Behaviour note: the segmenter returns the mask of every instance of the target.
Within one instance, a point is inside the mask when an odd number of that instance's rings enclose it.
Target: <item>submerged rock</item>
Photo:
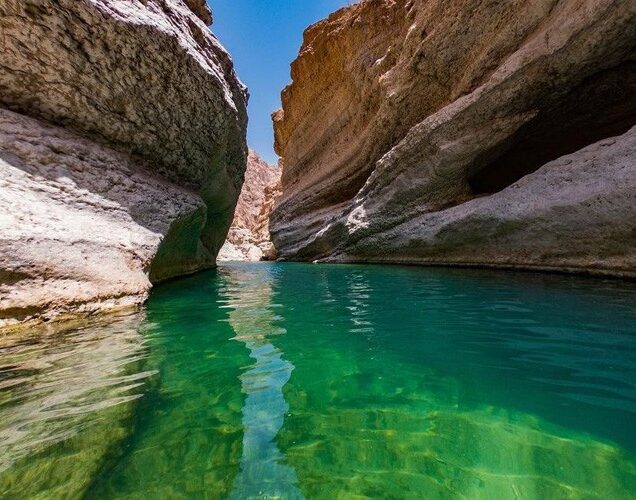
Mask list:
[[[270,238],[269,227],[269,217],[273,207],[280,194],[280,169],[262,160],[257,153],[250,150],[244,184],[237,204],[233,222],[226,241],[219,254],[218,259],[228,261],[249,261],[272,260],[276,259],[276,252]]]
[[[234,73],[231,59],[206,26],[212,17],[204,0],[156,0],[125,2],[113,0],[7,1],[0,4],[0,186],[0,327],[24,322],[130,306],[144,301],[152,282],[214,266],[216,256],[224,241],[243,180],[246,163],[246,90]]]
[[[143,361],[147,356],[147,347],[140,329],[144,319],[143,314],[121,315],[104,321],[79,321],[71,328],[58,331],[26,331],[14,336],[0,337],[0,373],[2,377],[0,385],[0,495],[4,498],[86,498],[86,491],[100,472],[108,466],[134,428],[136,402],[142,397],[150,378],[155,372],[143,370]]]
[[[636,276],[636,148],[636,5],[629,2],[590,0],[491,3],[475,9],[470,2],[399,0],[368,0],[339,11],[306,31],[301,53],[292,66],[293,83],[282,92],[283,110],[274,114],[276,148],[283,160],[282,197],[270,220],[273,241],[284,259],[458,264],[550,269]]]

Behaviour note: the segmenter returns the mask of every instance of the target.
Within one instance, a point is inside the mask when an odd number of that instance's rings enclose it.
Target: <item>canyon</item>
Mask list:
[[[292,83],[282,92],[282,109],[273,115],[276,152],[282,157],[282,195],[271,216],[270,227],[275,245],[282,259],[330,262],[367,262],[487,266],[590,273],[629,277],[636,276],[636,10],[636,3],[607,0],[560,0],[495,2],[388,0],[369,0],[344,8],[306,30],[300,54],[292,65]]]
[[[225,243],[218,254],[218,261],[251,261],[272,260],[276,259],[276,251],[270,237],[269,226],[269,217],[275,203],[280,195],[280,168],[263,161],[256,152],[249,150],[247,165],[243,187],[236,206],[234,218]]]
[[[186,0],[0,0],[0,498],[328,498],[633,498],[636,487],[636,83],[636,2],[613,0],[451,0],[381,0],[298,2]],[[304,27],[342,5],[348,5],[306,29],[278,110],[269,116]],[[227,44],[252,93],[248,136],[248,92],[222,42]],[[543,272],[508,272],[477,267]]]
[[[113,0],[6,0],[0,7],[0,306],[0,329],[140,306],[155,283],[216,266],[217,260],[284,260],[478,266],[576,272],[636,278],[636,4],[611,0],[550,0],[478,4],[462,1],[368,0],[343,8],[305,30],[301,51],[291,67],[292,83],[282,91],[282,109],[272,114],[279,166],[271,166],[246,147],[248,89],[238,79],[230,56],[208,28],[213,16],[205,0],[155,0],[124,2]]]
[[[153,283],[214,266],[216,256],[226,237],[246,169],[247,90],[235,74],[231,58],[206,26],[213,20],[205,0],[155,0],[124,2],[113,0],[5,0],[0,6],[0,259],[0,328],[138,306],[144,302]]]

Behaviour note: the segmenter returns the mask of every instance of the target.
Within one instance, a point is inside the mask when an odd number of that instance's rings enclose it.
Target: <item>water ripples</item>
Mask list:
[[[352,497],[503,498],[628,498],[636,489],[636,286],[626,282],[517,273],[376,266],[281,264],[238,264],[157,287],[144,313],[59,334],[0,340],[0,496],[91,498],[348,498]]]
[[[85,487],[99,467],[109,448],[126,434],[133,401],[140,397],[144,381],[154,373],[140,369],[147,352],[138,329],[143,320],[142,315],[134,315],[104,324],[94,324],[68,332],[49,334],[42,332],[0,339],[0,493],[26,497],[29,491],[38,491],[52,480],[46,475],[54,470],[68,470],[69,477],[64,489],[69,496]],[[84,468],[72,469],[74,460],[81,458]]]

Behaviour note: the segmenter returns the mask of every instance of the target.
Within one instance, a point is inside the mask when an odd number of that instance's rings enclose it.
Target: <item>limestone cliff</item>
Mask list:
[[[144,301],[152,282],[213,266],[230,224],[246,168],[246,90],[235,75],[231,59],[206,26],[212,16],[204,0],[6,0],[0,3],[0,262],[0,326],[135,305]]]
[[[235,261],[249,261],[272,260],[277,256],[270,237],[269,228],[269,217],[273,207],[280,194],[280,168],[269,164],[261,159],[255,151],[249,151],[247,167],[243,187],[236,208],[233,221],[227,239],[218,256],[218,260]]]
[[[282,257],[289,259],[479,265],[579,271],[636,277],[636,108],[636,3],[610,0],[558,0],[493,2],[398,0],[367,0],[337,12],[306,31],[300,55],[292,65],[292,84],[282,92],[283,109],[274,114],[276,147],[283,160],[282,197],[271,218],[272,238]]]

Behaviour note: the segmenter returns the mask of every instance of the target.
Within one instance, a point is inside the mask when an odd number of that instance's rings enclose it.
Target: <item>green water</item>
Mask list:
[[[133,498],[313,498],[336,499],[383,498],[540,499],[585,498],[636,499],[636,284],[628,282],[519,273],[423,268],[289,264],[234,264],[157,288],[143,313],[56,334],[0,339],[0,498]]]

